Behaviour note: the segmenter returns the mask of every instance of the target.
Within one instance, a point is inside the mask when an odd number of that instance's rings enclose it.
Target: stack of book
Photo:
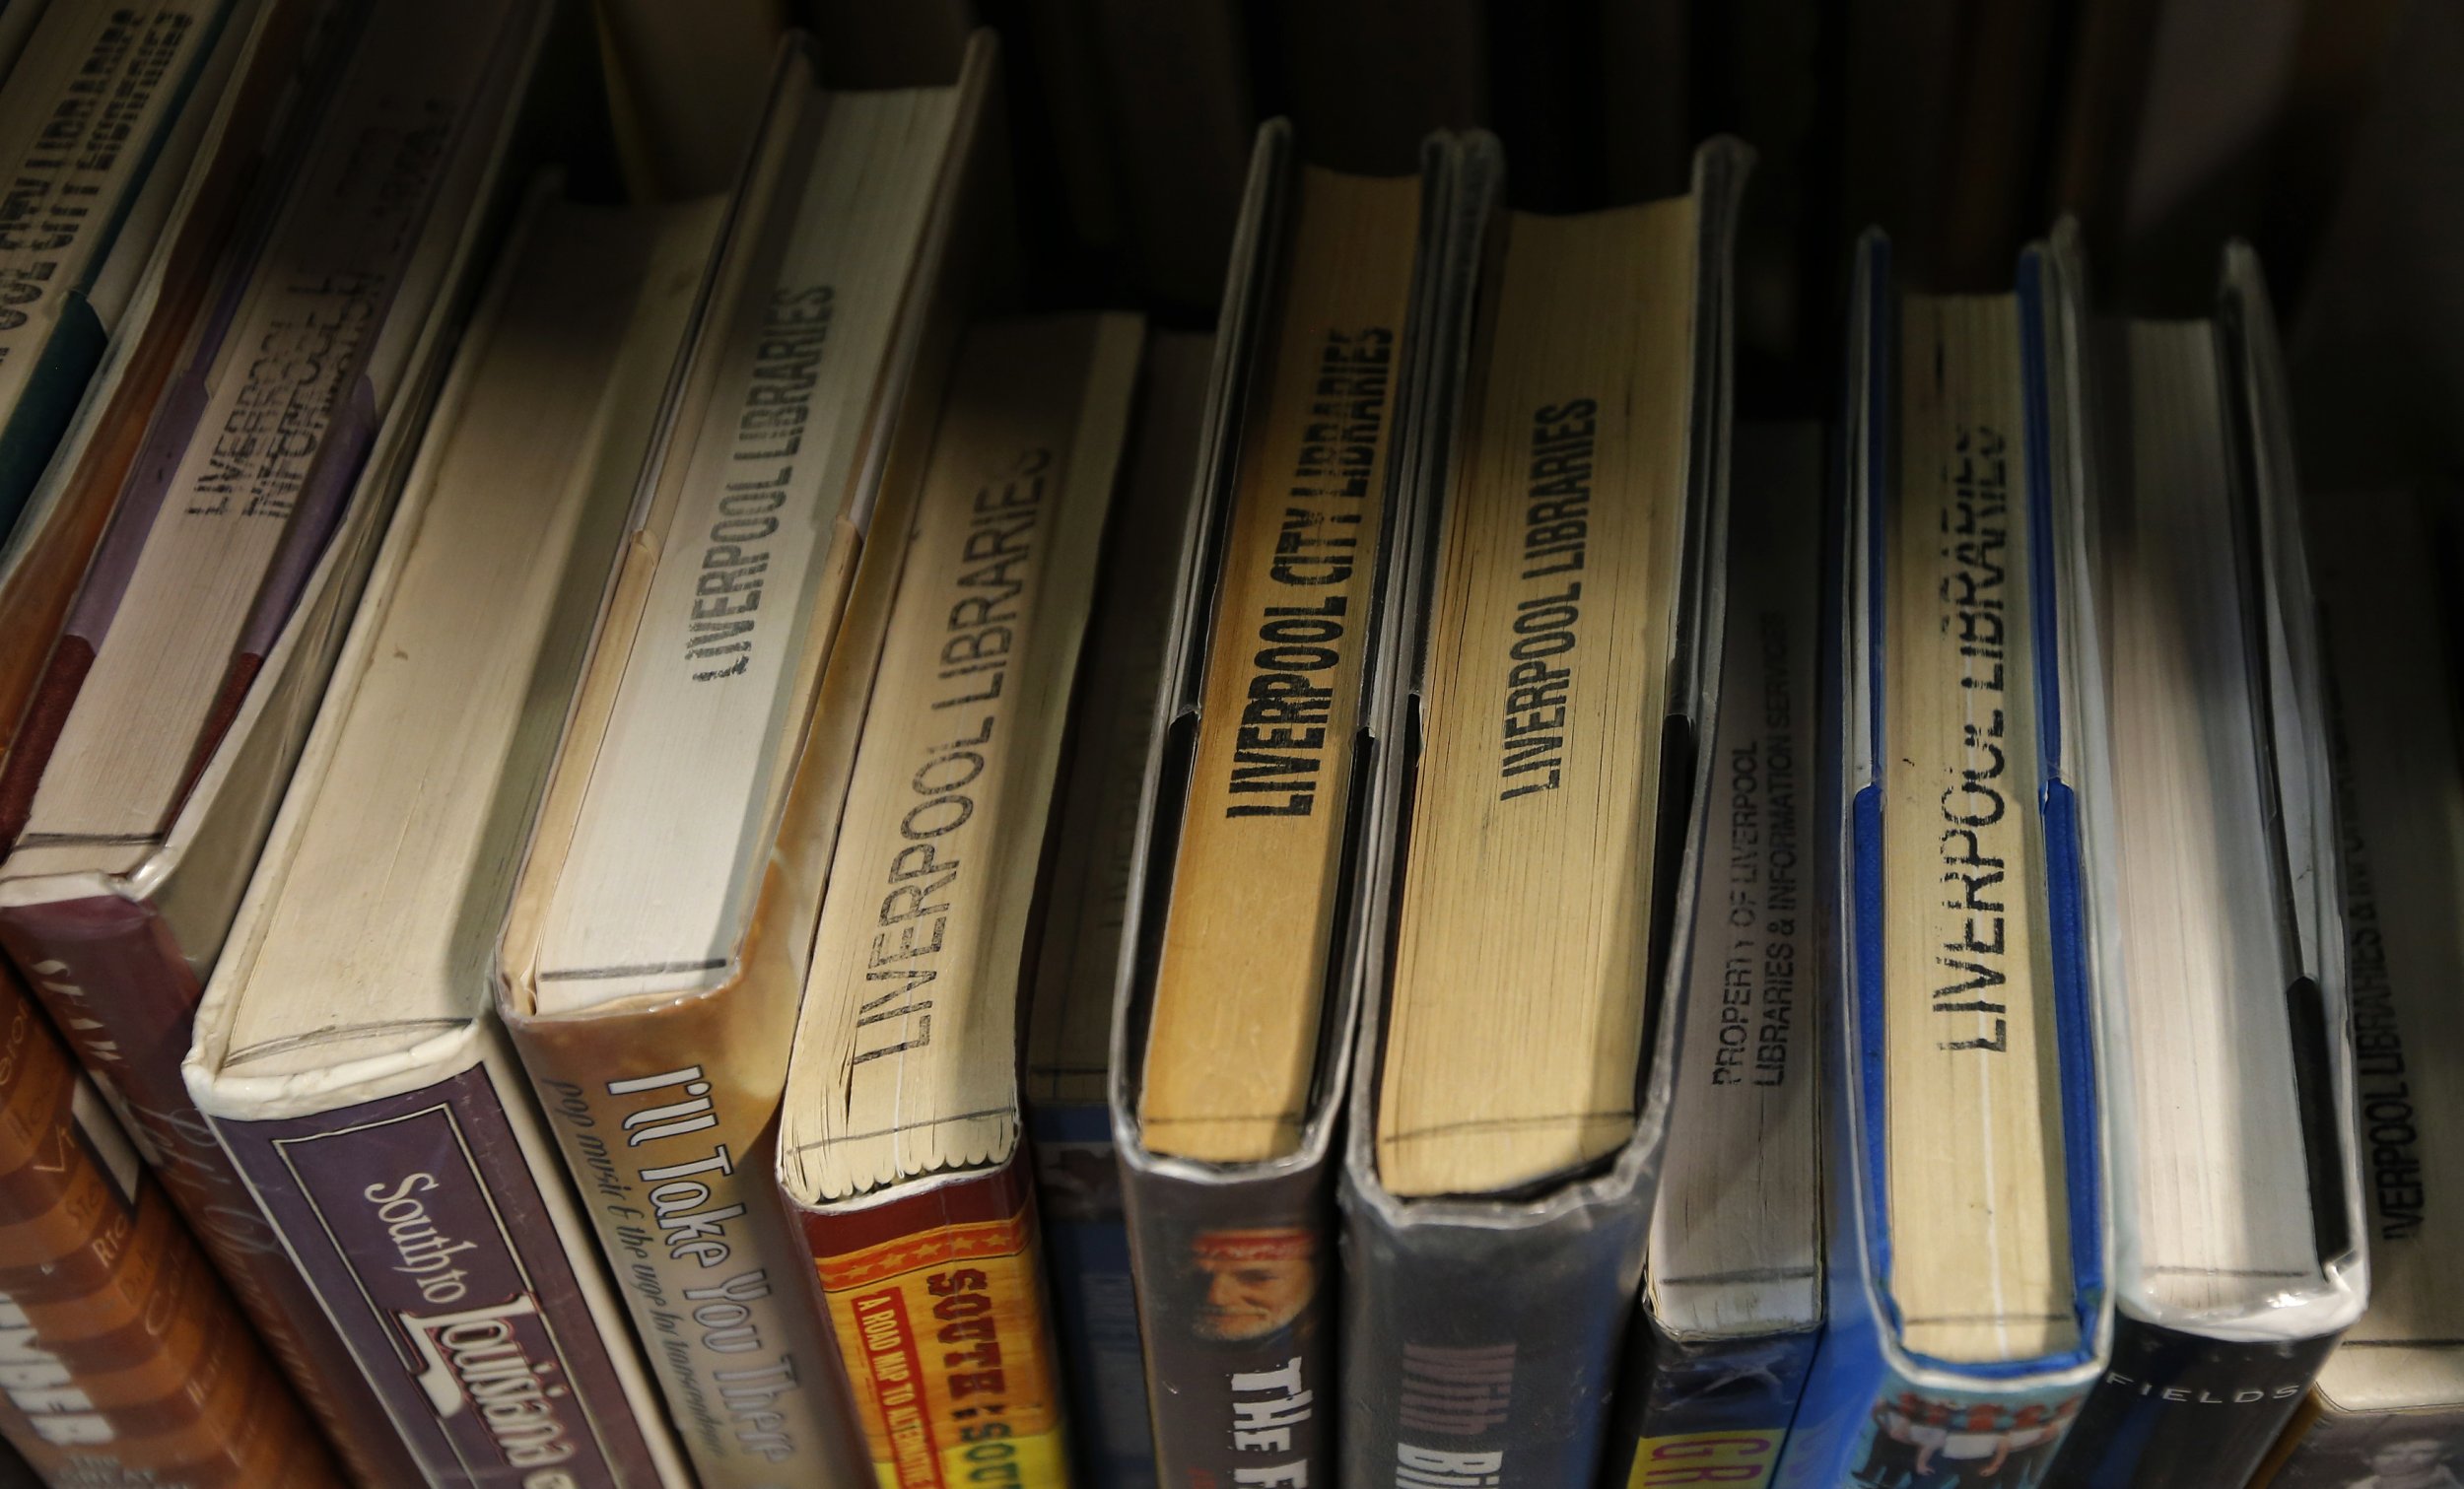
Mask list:
[[[1738,397],[1738,267],[1754,152],[1724,136],[1696,149],[1684,192],[1582,213],[1518,210],[1525,160],[1479,130],[1425,135],[1415,170],[1359,174],[1287,119],[1255,133],[1216,313],[1174,329],[1125,309],[1021,309],[1000,42],[974,31],[940,76],[856,87],[800,33],[730,63],[721,5],[695,60],[747,120],[731,170],[596,86],[599,48],[555,0],[54,0],[0,9],[0,1438],[49,1484],[1669,1486],[2438,1486],[2464,1446],[2464,1216],[2443,1203],[2464,1044],[2432,1002],[2463,972],[2464,759],[2435,494],[2363,495],[2303,512],[2275,317],[2254,251],[2223,244],[2214,299],[2167,319],[2099,310],[2079,227],[2061,221],[1987,294],[1924,280],[1874,231],[1853,257],[1836,428]],[[618,162],[694,190],[625,200]]]

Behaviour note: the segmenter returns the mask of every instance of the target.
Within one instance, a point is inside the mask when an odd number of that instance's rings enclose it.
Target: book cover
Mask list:
[[[478,1024],[461,1031],[458,1049],[424,1050],[423,1074],[469,1061],[441,1080],[377,1080],[368,1085],[404,1088],[366,1101],[312,1096],[305,1112],[250,1119],[215,1113],[214,1124],[299,1270],[400,1434],[422,1480],[435,1483],[558,1482],[580,1486],[652,1486],[680,1479],[682,1466],[639,1365],[605,1328],[624,1328],[587,1243],[518,1068],[500,1032]]]
[[[1032,1184],[1025,1154],[993,1170],[981,1170],[915,1195],[832,1216],[806,1211],[801,1216],[821,1298],[858,1401],[876,1475],[885,1487],[924,1489],[992,1481],[1054,1489],[1070,1482],[1060,1379]]]
[[[712,1488],[848,1477],[868,1471],[836,1353],[809,1293],[809,1256],[775,1199],[774,1143],[791,1032],[852,763],[914,508],[917,464],[935,422],[958,328],[989,250],[979,227],[996,59],[984,35],[947,103],[946,134],[920,134],[932,153],[907,220],[856,228],[842,198],[805,185],[820,131],[848,128],[853,95],[823,92],[802,45],[782,52],[771,112],[739,195],[693,354],[648,471],[636,531],[655,520],[652,487],[729,480],[810,489],[810,518],[835,535],[813,588],[808,676],[788,675],[784,690],[813,685],[809,715],[758,718],[792,762],[792,779],[773,818],[739,792],[726,803],[727,821],[758,818],[742,845],[744,878],[756,888],[720,956],[690,984],[585,1003],[569,991],[583,980],[546,962],[541,947],[586,792],[608,787],[597,766],[635,637],[644,630],[654,538],[630,543],[584,675],[497,954],[496,996],[701,1477]],[[809,380],[778,382],[780,371],[809,379],[813,354],[861,357],[853,312],[799,331],[777,325],[774,306],[807,302],[817,281],[841,304],[877,303],[880,361],[853,368],[841,408]],[[856,475],[845,493],[832,484],[821,428],[836,423],[861,436],[836,452]],[[791,443],[776,437],[779,387],[800,388],[804,403],[785,405],[807,430]],[[891,231],[914,233],[913,257],[855,256]],[[736,551],[708,541],[692,557],[696,584]],[[775,537],[732,568],[776,579]],[[745,537],[723,496],[720,543]],[[781,593],[764,618],[784,629],[792,600]]]
[[[430,167],[455,183],[427,225],[442,275],[419,295],[396,298],[389,401],[360,397],[332,425],[361,428],[356,461],[320,467],[319,480],[361,495],[310,566],[287,620],[268,633],[263,660],[208,756],[197,761],[170,820],[130,841],[19,844],[0,869],[0,942],[101,1089],[125,1115],[146,1156],[354,1473],[383,1482],[413,1471],[376,1401],[284,1260],[278,1242],[189,1098],[178,1071],[205,978],[225,937],[308,725],[444,372],[452,337],[477,290],[477,265],[499,238],[522,172],[508,161],[529,141],[520,111],[546,43],[554,8],[486,2],[481,34],[494,38],[477,72],[440,105],[467,115],[469,125]],[[145,529],[205,403],[204,378],[231,328],[231,311],[264,244],[234,239],[209,311],[150,425],[114,513],[114,529]],[[21,825],[94,655],[93,629],[70,634],[53,654],[5,773],[17,788],[0,812]],[[76,613],[104,623],[128,563],[108,538]],[[271,205],[285,194],[285,181],[269,169],[258,176]],[[314,131],[317,109],[290,121],[293,144]],[[355,45],[366,33],[350,28],[340,40]],[[289,480],[289,461],[264,479]]]
[[[1381,788],[1414,831],[1362,872],[1370,932],[1356,969],[1362,1012],[1344,1168],[1343,1372],[1352,1402],[1342,1449],[1347,1480],[1488,1475],[1505,1484],[1589,1482],[1600,1475],[1620,1350],[1632,1321],[1665,1138],[1682,989],[1712,750],[1726,611],[1731,240],[1750,153],[1719,138],[1696,153],[1692,193],[1607,226],[1654,236],[1610,273],[1656,265],[1613,321],[1631,344],[1606,366],[1655,370],[1630,395],[1599,382],[1523,410],[1485,397],[1510,372],[1467,366],[1510,335],[1502,288],[1483,286],[1478,341],[1459,335],[1431,355],[1451,361],[1446,402],[1432,405],[1434,457],[1414,475],[1422,507],[1401,602],[1405,630],[1387,725],[1405,746],[1387,757]],[[1422,790],[1470,778],[1501,808],[1571,778],[1597,793],[1603,828],[1648,859],[1629,868],[1632,903],[1599,908],[1570,886],[1571,942],[1622,950],[1652,991],[1630,1032],[1633,1064],[1556,1084],[1473,1097],[1397,1083],[1412,855],[1437,851],[1418,832]],[[1513,637],[1499,665],[1569,669],[1586,619],[1616,616],[1614,562],[1627,563],[1625,628],[1588,656],[1593,669],[1615,643],[1653,648],[1663,708],[1642,701],[1636,765],[1553,743],[1557,723],[1573,735],[1581,707],[1540,694],[1538,725],[1511,711],[1504,743],[1464,744],[1450,775],[1427,724],[1442,690],[1501,654],[1467,639],[1472,609],[1441,615],[1442,585],[1463,582],[1471,559],[1441,560],[1449,508],[1467,492],[1472,411],[1492,431],[1510,416],[1526,450],[1488,465],[1522,537],[1523,562],[1499,565]],[[1591,442],[1614,410],[1628,441],[1620,452],[1601,433],[1602,478],[1621,460],[1664,516],[1665,543],[1624,542],[1618,561],[1587,522],[1542,507],[1562,498],[1552,478],[1589,490]],[[1581,219],[1507,219],[1489,214],[1491,274],[1512,261],[1511,234]],[[1472,852],[1507,850],[1483,830],[1504,819],[1455,806],[1455,819]],[[1441,927],[1421,938],[1424,988],[1451,976]],[[1560,1135],[1540,1173],[1513,1139],[1529,1126]],[[1424,1135],[1442,1134],[1470,1184],[1431,1171]],[[1573,976],[1628,986],[1617,963],[1577,957]]]
[[[341,1484],[322,1439],[121,1129],[14,976],[0,971],[0,1434],[54,1483]]]

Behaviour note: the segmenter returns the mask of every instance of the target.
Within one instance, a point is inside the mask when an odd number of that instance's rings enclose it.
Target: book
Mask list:
[[[2099,1485],[2245,1482],[2301,1402],[2307,1383],[2365,1298],[2351,1046],[2322,680],[2274,326],[2254,253],[2227,248],[2212,319],[2091,318],[2079,362],[2086,402],[2088,562],[2072,609],[2093,619],[2102,686],[2074,691],[2081,716],[2087,920],[2094,940],[2114,1226],[2122,1238],[2109,1266],[2116,1314],[2110,1361],[2061,1453],[2056,1472]],[[2057,261],[2080,273],[2072,228],[2055,237]]]
[[[806,1252],[774,1198],[773,1135],[792,1027],[865,690],[869,689],[901,545],[871,542],[876,530],[901,535],[976,262],[967,217],[980,193],[994,69],[988,39],[955,88],[824,92],[805,46],[787,47],[664,433],[651,458],[508,918],[496,966],[496,997],[700,1476],[707,1486],[854,1479],[867,1470],[835,1353],[808,1295]]]
[[[1843,994],[1829,1062],[1827,1322],[1780,1472],[1785,1483],[1893,1485],[1919,1473],[1990,1473],[2034,1489],[2101,1369],[2109,1341],[2096,1084],[2081,909],[2075,762],[2080,714],[2063,697],[2083,661],[2067,586],[2082,563],[2076,471],[2050,457],[2075,436],[2074,380],[2051,359],[2077,343],[2078,310],[2040,245],[2021,254],[2012,294],[1931,295],[1895,290],[1888,241],[1877,231],[1861,240],[1850,304],[1846,523],[1834,657],[1844,694],[1824,772],[1834,779],[1817,834],[1825,837],[1826,956]]]
[[[125,235],[131,254],[141,258],[165,224],[159,212],[136,212],[158,168],[179,172],[193,150],[197,128],[215,107],[215,87],[227,80],[232,57],[218,42],[226,27],[254,8],[238,0],[146,0],[144,4],[42,6],[0,88],[0,171],[14,184],[0,219],[0,537],[12,527],[69,421],[113,330],[94,293]]]
[[[4,767],[23,717],[156,407],[208,305],[215,274],[232,235],[242,229],[262,175],[276,167],[289,118],[304,105],[298,76],[319,49],[309,45],[309,5],[301,0],[267,0],[236,8],[220,29],[175,124],[159,137],[156,167],[126,207],[127,220],[92,276],[82,302],[106,328],[99,361],[16,524],[0,542],[0,765]],[[40,13],[31,5],[0,14],[0,21]]]
[[[2456,1263],[2455,1134],[2464,1130],[2464,1035],[2449,1015],[2453,990],[2464,978],[2464,943],[2453,908],[2464,889],[2464,748],[2447,696],[2460,659],[2442,614],[2441,563],[2431,536],[2441,497],[2400,490],[2312,493],[2305,529],[2317,575],[2332,697],[2332,765],[2341,832],[2339,853],[2356,1065],[2354,1119],[2361,1130],[2368,1305],[2336,1345],[2252,1483],[2275,1489],[2343,1489],[2365,1484],[2436,1484],[2464,1469],[2464,1269]]]
[[[1815,971],[1813,843],[1819,554],[1824,539],[1826,443],[1818,423],[1740,422],[1733,431],[1725,625],[1718,731],[1710,746],[1711,820],[1700,845],[1687,984],[1670,1098],[1668,1147],[1646,1243],[1644,1285],[1617,1390],[1605,1482],[1636,1489],[1702,1481],[1766,1486],[1780,1458],[1822,1322],[1819,1113],[1821,1007]]]
[[[1058,1356],[1023,1137],[1017,1060],[1029,931],[1076,671],[1093,599],[1096,562],[1128,431],[1144,324],[1137,316],[1080,314],[980,323],[962,345],[926,468],[855,760],[795,1034],[780,1119],[777,1178],[810,1252],[879,1483],[899,1489],[944,1489],[987,1481],[1058,1489],[1071,1480]]]
[[[1391,860],[1368,871],[1361,1023],[1344,1174],[1344,1478],[1357,1482],[1486,1474],[1505,1482],[1589,1483],[1599,1476],[1619,1351],[1634,1313],[1669,1102],[1672,976],[1681,978],[1711,751],[1724,619],[1729,237],[1748,156],[1718,139],[1699,151],[1689,195],[1575,216],[1495,212],[1472,343],[1461,352],[1460,410],[1440,406],[1449,456],[1422,469],[1429,513],[1414,529],[1390,731],[1404,744],[1384,762],[1405,830]]]
[[[1057,814],[1055,854],[1042,886],[1029,1000],[1024,1098],[1074,1437],[1083,1472],[1102,1489],[1130,1489],[1157,1483],[1126,1215],[1107,1101],[1113,997],[1125,962],[1134,955],[1126,914],[1144,768],[1153,739],[1178,560],[1187,539],[1212,343],[1199,333],[1155,332],[1147,344],[1136,421],[1104,559]]]
[[[185,1079],[303,1280],[381,1400],[422,1475],[433,1481],[553,1473],[573,1485],[669,1482],[682,1471],[652,1387],[489,997],[488,961],[537,797],[711,247],[718,207],[630,212],[562,204],[541,187],[525,211],[458,355],[246,901],[199,1006]]]
[[[1379,832],[1367,809],[1376,740],[1371,656],[1393,617],[1385,599],[1395,503],[1420,399],[1415,338],[1442,255],[1459,145],[1433,137],[1419,177],[1354,177],[1300,164],[1288,123],[1264,125],[1256,143],[1210,372],[1191,526],[1176,570],[1156,738],[1145,763],[1127,914],[1138,952],[1121,974],[1108,1097],[1123,1178],[1159,1479],[1175,1485],[1263,1473],[1334,1477],[1335,1257],[1329,1157],[1347,1067],[1354,1005],[1343,974],[1359,930],[1344,885]]]
[[[54,1483],[341,1484],[322,1439],[129,1141],[13,973],[0,975],[0,1434]]]
[[[380,0],[335,35],[336,50],[317,61],[321,102],[292,118],[282,166],[264,171],[265,215],[231,242],[205,316],[150,420],[102,544],[0,776],[0,943],[103,1091],[125,1111],[150,1161],[356,1474],[390,1483],[414,1471],[376,1399],[281,1256],[279,1244],[191,1102],[179,1073],[196,1002],[263,842],[475,289],[477,262],[499,237],[535,135],[525,120],[555,10],[526,0],[452,0],[452,8]],[[338,316],[350,328],[323,358],[290,357],[320,345]]]

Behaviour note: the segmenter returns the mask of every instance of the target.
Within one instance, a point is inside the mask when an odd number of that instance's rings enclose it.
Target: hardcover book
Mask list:
[[[1018,1068],[1028,935],[1100,547],[1129,426],[1144,325],[1136,316],[1084,314],[980,323],[961,347],[922,488],[849,785],[781,1108],[778,1180],[809,1249],[832,1334],[852,1380],[874,1473],[885,1489],[950,1489],[986,1481],[1061,1489],[1071,1478],[1057,1347],[1022,1130]]]
[[[1664,1143],[1682,985],[1721,672],[1726,553],[1730,242],[1748,154],[1718,139],[1698,152],[1690,195],[1569,217],[1487,211],[1505,185],[1492,148],[1466,215],[1487,232],[1473,334],[1431,347],[1447,365],[1429,408],[1443,455],[1420,466],[1398,606],[1403,617],[1382,782],[1404,829],[1385,861],[1364,865],[1360,1034],[1343,1179],[1345,1480],[1417,1483],[1480,1476],[1504,1485],[1589,1483],[1599,1476],[1620,1350],[1632,1320]]]
[[[2116,1246],[2111,1260],[2116,1315],[2111,1359],[2062,1451],[2056,1472],[2075,1481],[2115,1486],[2246,1481],[2299,1405],[2307,1384],[2365,1299],[2351,1041],[2324,688],[2274,325],[2254,253],[2228,247],[2212,320],[2089,319],[2077,363],[2085,397],[2086,583],[2072,594],[2071,614],[2090,618],[2102,685],[2073,690],[2082,724],[2086,919],[2096,962]],[[2055,236],[2057,260],[2076,284],[2079,268],[2069,224]]]
[[[342,1483],[323,1441],[125,1135],[13,974],[0,970],[0,1434],[54,1483],[338,1486]]]
[[[1152,737],[1180,546],[1186,539],[1212,342],[1200,334],[1158,332],[1150,336],[1123,490],[1106,547],[1066,770],[1058,805],[1054,858],[1041,890],[1025,1062],[1028,1122],[1075,1439],[1083,1468],[1100,1489],[1132,1489],[1157,1483],[1121,1178],[1106,1102],[1112,999],[1124,960],[1133,953],[1125,913],[1136,837],[1138,798]]]
[[[1171,1485],[1334,1476],[1335,1265],[1329,1160],[1354,1025],[1346,967],[1359,931],[1347,883],[1380,839],[1367,799],[1383,722],[1372,707],[1374,656],[1392,618],[1386,599],[1397,503],[1423,386],[1417,363],[1460,150],[1450,138],[1431,139],[1419,177],[1358,177],[1300,164],[1287,123],[1270,121],[1258,136],[1215,344],[1189,533],[1179,553],[1157,725],[1145,764],[1127,915],[1136,954],[1121,968],[1109,1085],[1113,1136],[1121,1159],[1159,1479]]]
[[[2357,1077],[2354,1112],[2362,1138],[2362,1233],[2370,1259],[2368,1304],[2330,1353],[2253,1483],[2275,1489],[2341,1489],[2377,1484],[2437,1486],[2464,1472],[2464,1192],[2454,1177],[2464,1170],[2464,1025],[2453,1016],[2456,989],[2464,984],[2464,925],[2454,910],[2464,895],[2464,745],[2446,692],[2460,675],[2430,518],[2438,504],[2406,492],[2337,494],[2312,506],[2306,532],[2315,561],[2332,689],[2332,760],[2341,833],[2340,861]]]
[[[852,752],[913,507],[912,487],[977,260],[994,57],[984,36],[956,87],[825,93],[804,44],[786,47],[698,330],[646,478],[498,952],[496,995],[703,1482],[711,1488],[845,1480],[867,1471],[837,1359],[809,1294],[807,1254],[775,1198],[774,1122]]]
[[[522,125],[556,8],[529,0],[380,1],[350,16],[321,71],[325,101],[291,122],[297,158],[266,173],[267,217],[234,240],[203,321],[161,398],[114,505],[110,525],[0,777],[0,942],[101,1088],[126,1112],[143,1150],[356,1473],[388,1482],[413,1472],[376,1400],[285,1263],[278,1243],[193,1107],[179,1074],[196,1002],[245,886],[443,374],[446,355],[520,179],[508,159],[533,136]]]
[[[2081,714],[2070,694],[2083,658],[2071,595],[2082,557],[2075,469],[2053,457],[2075,436],[2075,381],[2059,359],[2076,341],[2077,308],[2040,244],[2020,256],[2015,294],[1937,296],[1895,291],[1886,239],[1870,232],[1858,249],[1849,339],[1845,523],[1832,669],[1840,681],[1820,820],[1827,976],[1841,991],[1828,1054],[1826,1326],[1780,1470],[1782,1483],[1884,1489],[1954,1472],[2036,1489],[2103,1365],[2109,1342],[2102,1174],[2075,784]]]
[[[1672,1087],[1667,1154],[1647,1241],[1641,1305],[1619,1382],[1605,1482],[1630,1489],[1712,1482],[1764,1487],[1778,1464],[1822,1323],[1819,1137],[1820,1024],[1811,831],[1816,759],[1815,679],[1827,451],[1819,424],[1741,421],[1734,429],[1721,704],[1710,763],[1712,816],[1700,844],[1689,970]]]
[[[220,41],[227,27],[242,32],[257,6],[245,0],[146,0],[140,3],[42,5],[0,90],[0,176],[12,183],[0,244],[0,538],[6,537],[49,459],[112,335],[112,294],[96,295],[104,275],[142,260],[165,224],[155,172],[174,183],[189,162],[235,57]]]
[[[652,212],[566,206],[540,191],[526,211],[446,384],[256,877],[198,1010],[186,1081],[323,1316],[344,1338],[426,1480],[462,1483],[552,1474],[571,1485],[666,1483],[682,1472],[666,1423],[489,998],[488,964],[513,876],[715,235],[714,204]]]

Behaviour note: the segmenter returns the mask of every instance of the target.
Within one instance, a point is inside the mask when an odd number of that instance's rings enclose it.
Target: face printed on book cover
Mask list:
[[[1204,1231],[1193,1240],[1191,1260],[1204,1293],[1197,1323],[1201,1336],[1230,1342],[1262,1339],[1291,1325],[1307,1306],[1315,1291],[1314,1237],[1306,1230],[1294,1228]]]
[[[2367,1454],[2367,1472],[2352,1481],[2348,1489],[2452,1489],[2461,1482],[2446,1465],[2447,1445],[2437,1438],[2398,1439],[2374,1448]]]

